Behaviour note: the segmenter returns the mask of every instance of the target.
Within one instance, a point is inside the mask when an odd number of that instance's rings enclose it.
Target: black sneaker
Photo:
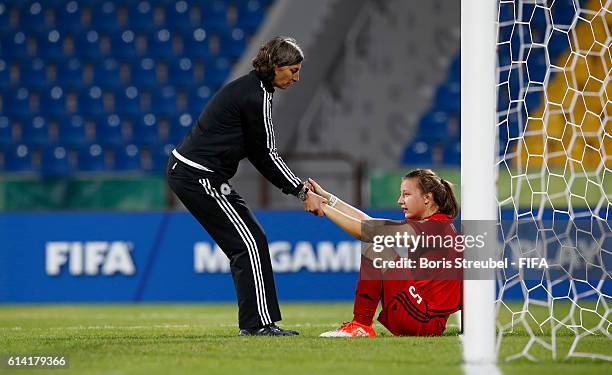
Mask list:
[[[240,329],[239,336],[290,336],[299,335],[298,331],[290,330],[286,330],[281,328],[277,326],[274,323],[260,328]]]

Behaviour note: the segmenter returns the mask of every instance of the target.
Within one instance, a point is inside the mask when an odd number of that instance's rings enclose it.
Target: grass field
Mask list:
[[[352,310],[350,303],[333,304],[286,304],[282,306],[285,319],[280,326],[298,329],[302,335],[295,337],[268,338],[264,337],[238,337],[235,324],[236,308],[232,305],[44,305],[0,306],[0,355],[31,354],[60,354],[69,356],[69,368],[58,370],[9,370],[0,367],[0,373],[33,374],[197,374],[340,374],[461,374],[461,346],[457,329],[451,322],[444,336],[435,338],[413,337],[393,337],[380,325],[375,326],[380,336],[374,339],[323,339],[317,337],[320,332],[336,328],[342,319],[348,319]],[[521,359],[508,363],[501,363],[500,367],[504,374],[612,374],[612,363],[598,360],[584,359],[531,361]],[[526,333],[519,331],[505,338],[502,354],[518,352],[530,337]],[[603,336],[585,338],[587,346],[611,352],[610,340]],[[571,342],[573,335],[559,337],[559,344]]]

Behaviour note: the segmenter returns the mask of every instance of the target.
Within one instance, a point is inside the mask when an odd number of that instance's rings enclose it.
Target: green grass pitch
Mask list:
[[[69,356],[69,368],[58,370],[10,370],[0,367],[0,373],[33,374],[215,374],[390,374],[461,374],[461,346],[456,325],[451,320],[444,337],[392,337],[379,323],[375,327],[380,336],[374,339],[325,339],[317,337],[320,332],[333,329],[351,316],[352,305],[347,303],[322,304],[282,304],[284,319],[281,326],[300,330],[301,335],[296,337],[237,337],[235,306],[228,304],[150,305],[0,305],[0,355],[33,354],[63,354]],[[534,362],[523,359],[499,364],[503,374],[612,374],[612,362],[580,358],[554,361],[547,359]],[[501,354],[519,352],[530,336],[519,330],[506,338]],[[610,338],[601,335],[584,338],[582,349],[611,353]],[[568,345],[574,337],[568,334],[558,336],[558,345]]]

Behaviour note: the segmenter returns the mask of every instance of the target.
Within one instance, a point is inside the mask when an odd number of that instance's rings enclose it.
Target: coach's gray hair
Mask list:
[[[304,59],[303,51],[294,39],[290,37],[277,36],[269,41],[261,47],[256,57],[253,59],[252,64],[260,79],[267,82],[272,82],[275,76],[274,68],[293,65],[301,63]]]

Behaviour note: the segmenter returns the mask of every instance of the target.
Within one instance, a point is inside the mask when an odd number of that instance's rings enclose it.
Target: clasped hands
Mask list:
[[[325,215],[324,214],[323,205],[326,204],[331,194],[326,191],[316,182],[310,178],[303,183],[309,190],[307,195],[307,199],[303,202],[304,206],[304,210],[314,214],[321,217]]]

